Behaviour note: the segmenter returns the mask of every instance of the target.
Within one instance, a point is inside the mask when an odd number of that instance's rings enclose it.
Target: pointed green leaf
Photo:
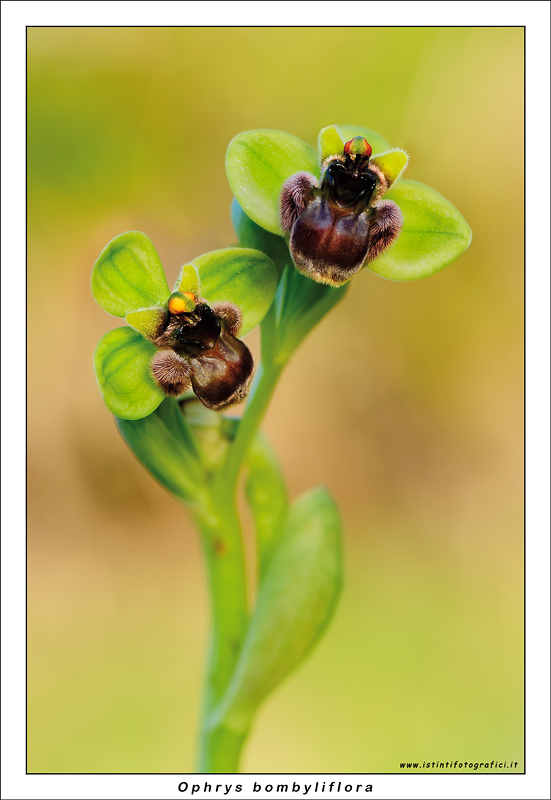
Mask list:
[[[128,324],[148,339],[154,339],[167,317],[167,311],[165,307],[156,306],[151,308],[146,308],[141,310],[128,313],[125,318]]]
[[[401,176],[407,167],[409,160],[409,155],[402,149],[395,148],[372,159],[370,163],[374,164],[380,168],[388,182],[389,186],[389,190]]]
[[[329,493],[323,489],[318,489],[300,497],[291,508],[284,531],[271,560],[259,594],[235,671],[225,696],[213,714],[215,724],[226,724],[239,731],[247,730],[254,713],[264,698],[301,662],[317,641],[332,615],[341,589],[342,573],[341,526],[337,508]]]
[[[163,400],[165,396],[155,383],[149,371],[149,365],[155,350],[154,345],[143,338],[140,333],[128,327],[122,327],[113,330],[103,336],[97,346],[94,356],[94,367],[97,381],[105,402],[111,412],[121,418],[135,420],[151,414]]]
[[[167,398],[148,416],[138,420],[117,419],[117,424],[124,439],[134,454],[156,480],[168,491],[182,501],[188,503],[198,502],[204,492],[205,479],[195,441],[181,412],[177,401]]]
[[[226,301],[234,304],[242,311],[243,321],[239,336],[243,336],[262,321],[274,298],[277,284],[277,274],[272,260],[262,252],[243,248],[228,248],[211,252],[194,259],[192,263],[198,271],[201,287],[201,295],[211,306],[218,301]]]
[[[384,199],[390,199],[397,203],[403,213],[404,221],[403,228],[397,240],[380,256],[367,266],[370,270],[390,280],[399,281],[413,280],[431,275],[457,259],[469,246],[471,239],[471,231],[466,221],[456,208],[445,198],[433,189],[423,184],[414,181],[402,180],[394,189],[386,194]]]
[[[392,147],[386,139],[377,132],[363,126],[345,125],[334,125],[340,135],[344,144],[352,139],[356,136],[362,136],[367,139],[372,148],[373,155],[387,151]]]
[[[300,171],[307,171],[318,177],[320,172],[316,150],[297,137],[287,133],[275,130],[253,130],[238,134],[229,144],[226,159],[226,170],[229,183],[235,197],[247,215],[259,225],[274,234],[283,235],[279,219],[280,194],[283,183],[292,175]]]
[[[274,452],[266,437],[258,433],[251,447],[247,459],[247,472],[245,488],[247,498],[255,526],[257,557],[260,580],[264,578],[275,548],[281,535],[288,508],[287,494],[283,477]]]
[[[92,294],[100,306],[109,313],[122,318],[129,312],[165,303],[170,293],[161,262],[153,245],[146,235],[137,231],[131,231],[118,235],[103,249],[94,266],[91,281]]]
[[[201,296],[200,289],[200,282],[195,267],[191,264],[184,264],[181,269],[180,274],[174,288],[175,291],[185,292],[189,292],[196,296]]]

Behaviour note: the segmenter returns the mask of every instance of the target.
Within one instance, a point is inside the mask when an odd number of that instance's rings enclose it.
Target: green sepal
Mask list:
[[[190,504],[198,503],[203,500],[205,481],[204,473],[195,440],[182,414],[177,401],[167,397],[151,415],[138,420],[117,419],[117,424],[121,434],[133,453],[156,480],[173,495],[183,502]]]
[[[231,207],[231,218],[234,229],[241,247],[251,248],[262,251],[271,258],[275,266],[279,278],[286,264],[293,264],[288,247],[284,238],[269,232],[255,223],[243,210],[234,197]]]
[[[137,311],[148,307],[163,305],[170,293],[162,265],[154,246],[146,235],[137,231],[129,231],[121,234],[109,242],[100,254],[93,268],[91,280],[91,290],[96,301],[106,312],[123,318],[128,312]]]
[[[153,340],[158,334],[158,332],[167,317],[167,312],[166,307],[155,306],[155,307],[143,309],[128,313],[125,318],[128,324],[148,339]]]
[[[285,360],[289,357],[309,333],[334,306],[343,299],[348,289],[349,283],[337,288],[316,282],[298,272],[294,266],[287,267],[279,284],[276,300],[276,307],[278,334],[278,352]]]
[[[367,266],[370,270],[385,278],[396,281],[414,280],[431,275],[454,261],[469,247],[472,234],[467,222],[455,207],[445,198],[433,189],[417,181],[402,180],[393,190],[384,195],[384,199],[393,200],[401,209],[404,219],[402,231],[395,242],[380,256]]]
[[[159,405],[165,396],[155,383],[150,373],[149,367],[155,348],[153,344],[145,340],[141,334],[129,327],[122,327],[113,330],[103,336],[97,346],[94,356],[94,368],[98,384],[106,405],[113,414],[123,419],[134,420],[149,416]]]
[[[283,183],[292,175],[300,171],[307,171],[319,178],[320,170],[316,150],[296,136],[281,131],[260,129],[239,133],[229,144],[226,156],[226,170],[229,183],[235,197],[247,215],[259,225],[274,234],[283,235],[280,223],[280,196]]]
[[[175,284],[174,291],[186,292],[190,292],[196,297],[200,297],[200,283],[198,274],[193,264],[184,264],[181,269],[178,279]]]
[[[318,153],[320,162],[331,155],[342,154],[344,150],[344,144],[352,139],[356,136],[363,136],[371,146],[373,154],[382,153],[390,149],[390,145],[385,138],[378,133],[368,128],[362,126],[340,125],[329,125],[320,132],[318,139]]]
[[[210,306],[219,301],[231,302],[238,307],[242,314],[242,325],[238,336],[243,336],[261,322],[273,301],[277,285],[277,274],[272,260],[261,251],[242,248],[228,248],[208,253],[197,258],[192,262],[198,273],[201,286],[201,295]]]
[[[316,489],[300,497],[291,507],[286,524],[261,586],[236,668],[225,695],[212,717],[212,725],[226,725],[239,732],[248,730],[253,715],[262,701],[308,654],[329,622],[339,597],[342,581],[342,560],[341,525],[338,510],[329,493],[324,489]]]
[[[245,491],[255,527],[258,569],[261,582],[265,576],[279,538],[288,512],[288,498],[284,480],[273,449],[264,435],[258,433],[254,440],[247,457],[247,471],[245,485]]]
[[[406,168],[409,162],[409,155],[403,150],[399,148],[395,148],[386,152],[371,159],[370,163],[379,167],[387,180],[388,184],[388,192],[402,175]]]

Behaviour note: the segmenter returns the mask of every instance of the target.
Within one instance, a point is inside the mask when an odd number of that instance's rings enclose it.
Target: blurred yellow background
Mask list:
[[[517,761],[523,767],[523,28],[42,28],[28,29],[28,771],[33,772],[187,772],[192,770],[208,626],[208,601],[198,542],[185,511],[146,474],[120,438],[95,384],[91,355],[100,336],[120,323],[95,305],[88,286],[93,263],[106,242],[122,231],[139,228],[152,238],[172,284],[183,261],[235,242],[229,216],[231,194],[223,172],[226,145],[238,131],[264,127],[289,131],[314,144],[320,127],[336,122],[369,126],[411,154],[407,177],[432,185],[458,207],[473,229],[473,245],[459,261],[429,279],[407,284],[390,283],[366,271],[356,277],[345,301],[311,334],[285,373],[264,424],[282,463],[292,497],[317,484],[327,484],[339,502],[345,523],[346,585],[334,622],[311,658],[267,700],[247,746],[242,767],[247,772],[398,772],[400,761]]]

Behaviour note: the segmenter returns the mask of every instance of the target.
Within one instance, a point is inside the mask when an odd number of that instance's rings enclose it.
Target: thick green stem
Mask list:
[[[209,506],[196,513],[196,521],[201,531],[207,569],[211,604],[212,627],[204,692],[198,771],[211,773],[222,772],[238,772],[238,759],[244,736],[212,727],[209,722],[210,714],[223,695],[234,669],[246,631],[247,621],[246,572],[242,538],[239,521],[233,500],[227,502],[222,498],[213,497]]]
[[[225,727],[209,726],[207,721],[201,732],[201,748],[198,769],[199,773],[213,774],[222,773],[235,774],[239,773],[239,762],[243,745],[248,732],[238,732]]]
[[[218,481],[221,491],[234,495],[240,471],[249,448],[271,399],[284,365],[276,363],[265,365],[261,363],[257,369],[253,385],[251,389],[251,396],[239,425],[236,437],[228,453],[228,458],[219,476]]]
[[[198,771],[204,773],[237,772],[240,754],[247,732],[218,726],[213,720],[212,712],[222,697],[232,675],[246,631],[247,617],[245,564],[241,531],[235,503],[236,490],[241,469],[249,448],[267,408],[285,363],[276,359],[274,351],[274,313],[273,308],[263,324],[263,362],[258,366],[247,405],[234,440],[229,448],[226,462],[214,479],[211,487],[209,508],[197,513],[196,518],[201,531],[209,578],[213,623],[203,706]]]
[[[261,325],[262,359],[256,370],[248,401],[242,418],[239,424],[236,437],[229,450],[227,460],[218,477],[218,485],[221,492],[234,496],[240,471],[249,448],[268,406],[286,361],[278,356],[277,347],[277,334],[276,305],[274,301]]]

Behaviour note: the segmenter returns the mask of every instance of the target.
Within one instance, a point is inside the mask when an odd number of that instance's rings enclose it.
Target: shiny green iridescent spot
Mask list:
[[[344,144],[344,153],[347,155],[366,155],[370,157],[372,152],[372,148],[364,137],[360,136],[356,136],[352,139]]]
[[[168,303],[168,308],[171,314],[189,313],[194,311],[196,304],[194,295],[190,292],[184,292],[176,291],[171,294]]]

